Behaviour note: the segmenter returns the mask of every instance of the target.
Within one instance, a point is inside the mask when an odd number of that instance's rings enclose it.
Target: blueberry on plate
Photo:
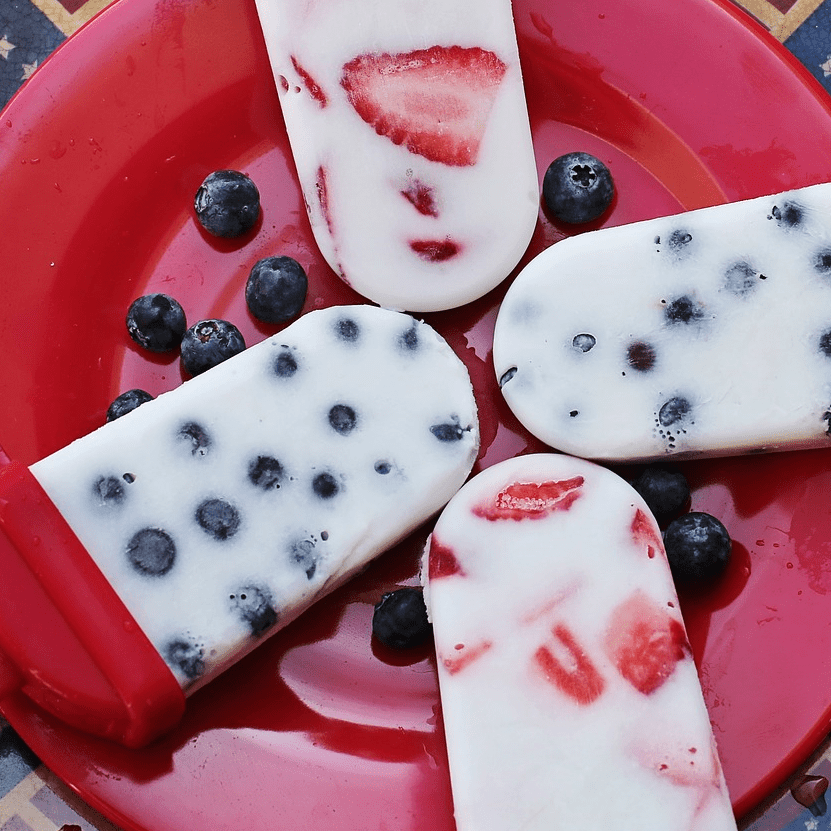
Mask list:
[[[245,350],[245,341],[239,329],[230,322],[219,319],[207,319],[198,322],[185,331],[181,345],[181,361],[188,374],[194,377]]]
[[[178,347],[187,327],[185,312],[177,300],[163,293],[152,293],[138,298],[131,303],[126,316],[126,327],[131,338],[141,347],[153,352],[168,352]]]
[[[410,649],[423,643],[430,637],[432,630],[427,614],[423,593],[420,589],[407,587],[384,594],[379,602],[375,605],[372,623],[372,633],[382,644],[393,649]]]
[[[153,400],[153,396],[149,393],[141,389],[136,388],[127,391],[116,397],[108,407],[106,415],[106,421],[110,422],[130,412],[139,406],[149,401]]]
[[[580,152],[572,152],[559,157],[550,164],[544,175],[542,189],[543,200],[547,209],[555,219],[571,224],[587,223],[601,216],[609,207],[614,196],[614,184],[610,171],[603,162],[588,153]]]
[[[219,170],[207,175],[194,196],[194,207],[198,221],[207,232],[217,237],[230,238],[241,236],[254,226],[260,214],[260,194],[255,184],[246,174],[233,170]]]
[[[641,472],[631,483],[634,488],[642,497],[659,524],[670,519],[685,507],[690,497],[690,487],[685,475],[676,468],[665,466],[651,465],[644,468]]]
[[[689,512],[672,521],[664,532],[664,543],[668,560],[675,580],[679,584],[702,584],[712,581],[722,574],[729,562],[732,549],[732,541],[726,528],[717,518],[705,512]]]
[[[305,271],[297,261],[287,256],[274,256],[259,260],[251,269],[245,288],[245,299],[251,314],[260,321],[268,323],[281,323],[289,320],[300,313],[307,295],[308,281]]]

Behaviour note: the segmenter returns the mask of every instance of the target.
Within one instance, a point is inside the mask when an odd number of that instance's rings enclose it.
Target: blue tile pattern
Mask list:
[[[831,94],[831,2],[825,1],[807,18],[791,36],[783,42],[787,49],[799,59],[821,84]]]

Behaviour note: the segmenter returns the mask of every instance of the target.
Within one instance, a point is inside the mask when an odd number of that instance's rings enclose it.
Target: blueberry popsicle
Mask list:
[[[433,624],[456,824],[459,831],[548,831],[555,828],[613,828],[617,831],[735,831],[736,827],[712,732],[657,525],[640,496],[621,477],[594,463],[560,454],[532,454],[511,459],[484,470],[469,481],[441,512],[425,554],[422,572],[429,613]]]
[[[507,293],[496,323],[493,352],[495,368],[505,400],[521,422],[536,436],[558,450],[596,460],[645,460],[669,456],[686,457],[831,446],[831,185],[822,185],[578,235],[550,246],[527,265]]]
[[[415,311],[434,311],[456,307],[481,296],[506,278],[527,248],[539,213],[539,190],[510,0],[396,0],[395,4],[362,0],[257,0],[258,9],[296,169],[317,244],[332,269],[360,294],[385,307]]]
[[[440,509],[467,478],[476,456],[479,442],[476,406],[465,366],[432,327],[403,314],[368,306],[346,306],[311,312],[280,333],[34,464],[29,471],[63,518],[126,609],[124,620],[144,633],[178,689],[190,694],[341,583]],[[16,489],[10,471],[25,478],[19,467],[9,465],[0,477],[0,531],[17,539],[24,558],[45,586],[56,568],[67,573],[53,590],[75,579],[57,551],[48,553],[57,563],[39,561],[41,529],[27,543],[25,521],[9,514],[35,491]],[[20,654],[14,630],[14,610],[0,600],[0,653]],[[31,683],[34,675],[25,657],[13,661]],[[0,546],[0,557],[14,556]]]

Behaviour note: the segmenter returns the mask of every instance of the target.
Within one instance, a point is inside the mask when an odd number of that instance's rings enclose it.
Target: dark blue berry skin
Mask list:
[[[168,643],[164,649],[164,656],[169,663],[177,666],[188,679],[193,680],[203,674],[204,670],[203,650],[197,646],[183,639],[178,639]]]
[[[254,459],[250,462],[248,470],[248,477],[252,484],[261,489],[266,491],[279,489],[282,483],[284,476],[284,471],[282,466],[278,460],[271,456],[261,455]]]
[[[131,303],[126,316],[126,326],[129,334],[135,343],[151,352],[162,353],[176,349],[180,344],[187,326],[185,313],[181,305],[173,298],[163,293],[153,293],[138,298]]]
[[[94,502],[99,506],[109,508],[117,506],[123,503],[126,498],[127,494],[125,487],[125,479],[109,475],[111,476],[101,476],[94,482],[92,490]]]
[[[601,216],[610,206],[614,196],[614,184],[610,171],[603,162],[588,153],[574,152],[559,157],[550,164],[543,177],[542,194],[544,203],[549,213],[557,220],[570,224],[580,224],[590,222]]]
[[[315,476],[312,482],[312,491],[320,498],[326,500],[330,499],[337,495],[339,488],[338,482],[332,474],[325,472]]]
[[[245,342],[240,330],[230,322],[219,319],[208,319],[199,322],[187,329],[181,343],[181,361],[187,373],[193,377],[200,374],[245,350]]]
[[[161,529],[151,527],[142,529],[134,534],[127,546],[127,557],[132,566],[141,574],[156,577],[165,575],[173,567],[176,556],[176,546],[169,534]]]
[[[354,409],[348,405],[344,404],[336,404],[329,410],[328,419],[329,424],[334,431],[344,436],[350,434],[355,428],[357,424],[358,418]]]
[[[241,518],[239,512],[231,503],[219,498],[212,498],[204,501],[196,508],[195,519],[198,525],[210,536],[219,541],[226,541],[235,535],[239,530],[241,523]]]
[[[291,547],[290,555],[292,562],[300,566],[306,576],[310,581],[315,575],[319,557],[315,549],[315,543],[311,540],[305,539],[296,541]]]
[[[230,604],[233,611],[250,627],[252,635],[256,637],[260,636],[270,629],[277,623],[278,617],[271,594],[267,589],[252,585],[248,585],[240,588],[230,595]]]
[[[631,483],[635,490],[641,495],[657,521],[662,524],[675,516],[688,504],[690,497],[690,489],[688,481],[683,472],[675,468],[653,465],[644,468],[642,472]]]
[[[273,371],[276,376],[282,378],[288,378],[293,376],[298,370],[298,364],[296,358],[288,348],[284,348],[276,357],[273,364]]]
[[[375,638],[387,647],[398,650],[414,648],[426,642],[432,634],[432,628],[428,618],[422,590],[415,588],[406,587],[384,594],[379,602],[374,607],[372,626],[372,632]]]
[[[679,584],[706,584],[721,575],[729,563],[732,547],[732,542],[725,526],[717,519],[708,513],[700,512],[690,512],[679,517],[671,522],[664,532],[664,542],[667,556],[675,581]]]
[[[183,443],[190,451],[191,455],[197,457],[205,457],[209,452],[212,444],[212,440],[210,435],[203,426],[195,422],[190,422],[183,425],[179,430],[176,438]]]
[[[226,238],[238,237],[250,230],[255,225],[260,214],[260,197],[258,189],[252,180],[245,174],[232,170],[219,170],[208,175],[199,188],[194,199],[194,206],[198,221],[207,232],[214,236]]]
[[[135,409],[141,405],[150,401],[154,398],[151,394],[143,390],[135,388],[127,391],[121,394],[109,405],[106,415],[106,422],[111,422]]]
[[[301,311],[307,295],[308,281],[306,273],[297,261],[287,256],[276,256],[261,259],[252,267],[245,288],[245,299],[250,312],[257,319],[266,323],[283,323],[297,316]]]

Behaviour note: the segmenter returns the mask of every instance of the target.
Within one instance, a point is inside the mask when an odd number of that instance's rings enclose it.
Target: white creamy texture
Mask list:
[[[358,292],[385,307],[413,311],[436,311],[460,306],[486,293],[508,276],[528,246],[538,216],[539,190],[510,0],[397,0],[391,3],[362,0],[258,0],[257,6],[275,78],[290,143],[316,241],[330,266]],[[432,47],[479,47],[494,52],[507,68],[486,123],[477,163],[460,167],[430,160],[379,134],[356,113],[341,84],[344,66],[359,55],[374,53],[399,54]],[[422,259],[408,244],[412,240],[452,240],[462,246],[459,255],[439,262]],[[421,214],[401,193],[419,183],[432,189],[438,216]],[[309,92],[309,76],[326,97],[326,107]],[[425,89],[419,99],[422,107],[431,91]],[[322,194],[321,170],[326,178]]]
[[[790,192],[584,234],[556,243],[529,263],[508,291],[497,320],[493,352],[496,372],[508,405],[531,432],[556,449],[593,459],[629,460],[676,456],[723,455],[755,451],[829,446],[829,412],[831,408],[831,276],[831,185],[822,184]],[[688,402],[673,411],[671,400]],[[685,323],[685,305],[694,312]]]
[[[367,306],[346,306],[309,313],[278,334],[36,463],[31,469],[147,635],[187,690],[195,689],[282,626],[441,508],[464,482],[477,455],[479,437],[476,407],[466,368],[435,330],[407,315]],[[141,529],[164,529],[175,545],[175,558],[166,573],[145,573],[131,565],[127,544]],[[238,513],[239,528],[221,540],[197,522],[197,509],[207,499],[228,501]],[[276,459],[283,473],[253,483],[249,466],[261,458]],[[338,492],[319,497],[313,481],[328,473]],[[208,435],[210,444],[192,441],[194,435]]]
[[[608,828],[617,831],[735,831],[735,824],[695,666],[686,639],[674,588],[658,530],[639,495],[623,479],[593,463],[558,454],[538,454],[510,459],[487,469],[468,482],[441,513],[425,556],[423,572],[437,650],[441,700],[458,831],[550,831],[554,829]],[[534,516],[487,519],[500,494],[516,495],[516,484],[532,486],[524,502]],[[594,693],[580,701],[576,691],[587,678]],[[673,657],[652,666],[649,656],[657,649]],[[623,670],[647,667],[636,685]],[[566,679],[558,685],[550,667],[558,663]],[[564,483],[561,498],[551,498],[552,483]]]

